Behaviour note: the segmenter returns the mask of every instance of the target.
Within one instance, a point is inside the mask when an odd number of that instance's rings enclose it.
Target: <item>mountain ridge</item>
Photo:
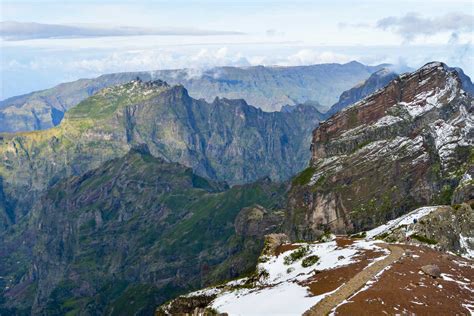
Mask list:
[[[3,192],[12,205],[0,216],[1,228],[11,225],[12,219],[4,214],[15,214],[15,220],[27,213],[32,203],[42,192],[62,178],[72,175],[80,175],[110,159],[124,155],[132,146],[146,144],[153,155],[171,162],[179,162],[194,169],[197,174],[212,179],[236,184],[254,181],[265,176],[280,180],[288,178],[305,167],[310,156],[308,149],[312,130],[322,116],[316,109],[306,106],[298,106],[292,113],[266,112],[248,105],[244,100],[233,100],[217,98],[211,103],[191,98],[183,86],[171,86],[162,81],[145,82],[136,80],[125,84],[106,88],[82,102],[67,112],[64,119],[59,126],[46,130],[12,134],[6,133],[0,134],[0,154],[3,158],[0,164],[0,176],[3,180]],[[26,196],[20,192],[31,192]]]
[[[472,96],[461,89],[461,81],[456,73],[441,63],[433,62],[412,73],[402,75],[384,88],[343,110],[320,124],[313,133],[311,166],[296,178],[290,198],[289,217],[291,237],[313,239],[329,228],[340,234],[367,229],[400,215],[418,206],[429,205],[438,201],[450,204],[453,193],[466,173],[469,177],[472,161],[472,136],[473,132],[472,115]]]
[[[248,103],[269,111],[280,110],[281,106],[289,104],[293,105],[310,100],[329,105],[338,98],[340,93],[350,88],[358,82],[366,78],[373,72],[385,66],[366,66],[356,62],[344,64],[327,64],[291,67],[270,67],[258,66],[245,68],[231,67],[214,68],[202,71],[186,70],[171,70],[122,73],[103,75],[94,79],[81,79],[74,82],[61,84],[53,88],[7,99],[0,102],[0,131],[22,131],[44,129],[55,126],[62,118],[65,112],[86,98],[106,87],[116,84],[121,84],[139,78],[144,81],[162,79],[172,84],[183,84],[187,89],[192,97],[198,99],[202,98],[211,103],[216,96],[231,98],[244,98]]]

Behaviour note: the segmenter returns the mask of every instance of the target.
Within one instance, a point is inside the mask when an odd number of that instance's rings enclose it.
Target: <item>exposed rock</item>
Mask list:
[[[265,236],[264,243],[264,247],[262,251],[262,255],[265,256],[271,256],[275,254],[275,251],[279,246],[284,244],[290,242],[290,240],[286,234],[279,233],[275,233],[273,234],[269,234]]]
[[[441,272],[438,266],[436,265],[426,265],[420,268],[426,274],[434,278],[438,278],[441,276]]]
[[[286,222],[286,227],[292,238],[314,240],[328,228],[337,233],[348,233],[369,229],[407,212],[419,206],[437,204],[449,204],[454,190],[460,182],[463,174],[470,169],[474,135],[473,112],[473,97],[463,91],[457,73],[441,63],[430,63],[413,73],[403,75],[391,82],[384,88],[342,111],[320,125],[313,133],[312,156],[310,167],[294,178],[292,191],[289,198],[289,211]]]
[[[270,233],[278,230],[283,221],[284,217],[284,212],[274,212],[276,211],[268,212],[266,209],[259,205],[255,205],[255,206],[243,208],[237,216],[234,224],[235,228],[236,234],[240,236],[245,236],[249,237],[252,236],[261,238]]]
[[[442,251],[448,251],[466,256],[469,251],[474,248],[474,244],[469,237],[474,236],[474,211],[469,204],[463,204],[451,206],[440,206],[416,222],[395,229],[379,237],[384,240],[390,242],[405,242],[407,237],[410,237],[410,243],[414,243],[422,245],[431,245]]]
[[[81,175],[110,159],[124,156],[132,147],[145,145],[150,153],[167,161],[178,162],[192,168],[200,176],[233,184],[243,184],[268,176],[275,180],[285,180],[306,166],[310,157],[309,147],[311,131],[322,116],[311,106],[299,106],[290,113],[268,113],[251,106],[242,100],[217,99],[211,103],[191,98],[182,86],[171,86],[161,81],[148,82],[132,81],[127,84],[106,88],[70,110],[61,124],[48,130],[17,134],[5,134],[0,144],[0,176],[3,180],[3,191],[9,206],[8,214],[13,214],[11,221],[3,220],[6,216],[4,211],[0,217],[0,229],[16,221],[28,212],[36,199],[49,187],[63,178],[74,175]]]
[[[377,90],[386,86],[387,84],[398,76],[396,73],[386,68],[384,68],[372,74],[368,79],[343,93],[341,95],[338,102],[333,105],[326,114],[329,117],[335,114],[348,106],[357,102],[367,96],[373,93]]]
[[[215,313],[211,310],[206,308],[209,304],[211,302],[215,299],[216,295],[194,295],[192,296],[181,296],[175,299],[171,302],[159,308],[155,312],[155,316],[176,315],[186,315],[213,316],[218,315],[223,316],[227,314],[219,314]]]

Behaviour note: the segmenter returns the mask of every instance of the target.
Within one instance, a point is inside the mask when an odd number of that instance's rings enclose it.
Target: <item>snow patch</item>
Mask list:
[[[366,232],[366,238],[373,238],[381,234],[386,233],[403,225],[413,224],[415,218],[417,221],[423,217],[428,215],[432,212],[436,210],[439,206],[431,206],[429,207],[422,207],[415,210],[396,219],[390,221],[385,224]]]
[[[377,127],[380,127],[389,126],[401,121],[403,121],[403,119],[399,117],[388,115],[381,118],[375,123],[371,126]]]
[[[462,256],[463,256],[470,259],[474,259],[474,248],[471,246],[474,245],[474,238],[472,237],[465,237],[461,235],[460,236],[459,241],[461,249],[463,250]]]
[[[218,311],[226,312],[230,315],[247,315],[251,316],[264,315],[301,315],[315,304],[333,292],[331,292],[316,296],[310,296],[306,287],[303,287],[294,282],[282,283],[276,286],[257,290],[251,290],[247,289],[226,293],[219,297],[210,306]]]

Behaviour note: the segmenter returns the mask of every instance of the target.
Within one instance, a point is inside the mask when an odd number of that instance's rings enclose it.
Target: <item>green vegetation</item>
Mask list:
[[[300,187],[309,183],[316,169],[315,168],[310,166],[298,174],[292,181],[293,186],[299,185]]]
[[[302,263],[302,267],[306,268],[307,267],[311,266],[318,262],[320,258],[316,255],[312,255],[303,259]]]
[[[444,205],[450,205],[451,203],[453,193],[455,189],[456,188],[452,185],[444,185],[441,189],[436,197],[435,196],[434,202],[435,204]]]
[[[357,146],[357,150],[359,150],[366,146],[372,142],[371,140],[367,140],[365,141],[364,141],[358,144]]]
[[[284,257],[284,263],[285,265],[289,265],[300,259],[304,257],[309,254],[310,249],[309,245],[305,245],[298,248],[288,255]]]
[[[88,308],[107,314],[150,314],[156,306],[175,296],[202,286],[243,275],[254,269],[263,245],[263,237],[237,235],[234,225],[237,216],[242,209],[259,204],[269,213],[277,211],[285,197],[286,185],[263,181],[229,188],[219,182],[208,180],[195,175],[190,169],[175,163],[168,163],[142,151],[132,150],[126,156],[108,161],[98,168],[78,177],[71,177],[61,181],[51,188],[34,211],[34,218],[48,223],[51,232],[40,236],[33,251],[40,252],[46,266],[53,265],[65,274],[58,278],[64,280],[81,279],[80,283],[42,278],[41,282],[51,282],[52,293],[42,292],[40,299],[46,302],[44,308],[52,314],[73,315],[82,313]],[[180,274],[184,276],[177,285],[165,282]],[[89,287],[94,295],[87,295],[80,291],[80,287]],[[26,264],[18,277],[18,282],[28,272]],[[265,278],[265,271],[260,271],[258,277]]]
[[[413,233],[410,237],[423,243],[430,244],[430,245],[434,245],[438,243],[436,240],[434,240],[430,239],[425,236],[414,234]]]

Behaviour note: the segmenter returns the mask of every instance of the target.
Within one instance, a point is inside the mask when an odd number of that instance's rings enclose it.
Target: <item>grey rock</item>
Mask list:
[[[439,267],[437,265],[431,264],[433,265],[426,265],[420,268],[426,274],[434,278],[438,278],[441,276],[441,272]]]

